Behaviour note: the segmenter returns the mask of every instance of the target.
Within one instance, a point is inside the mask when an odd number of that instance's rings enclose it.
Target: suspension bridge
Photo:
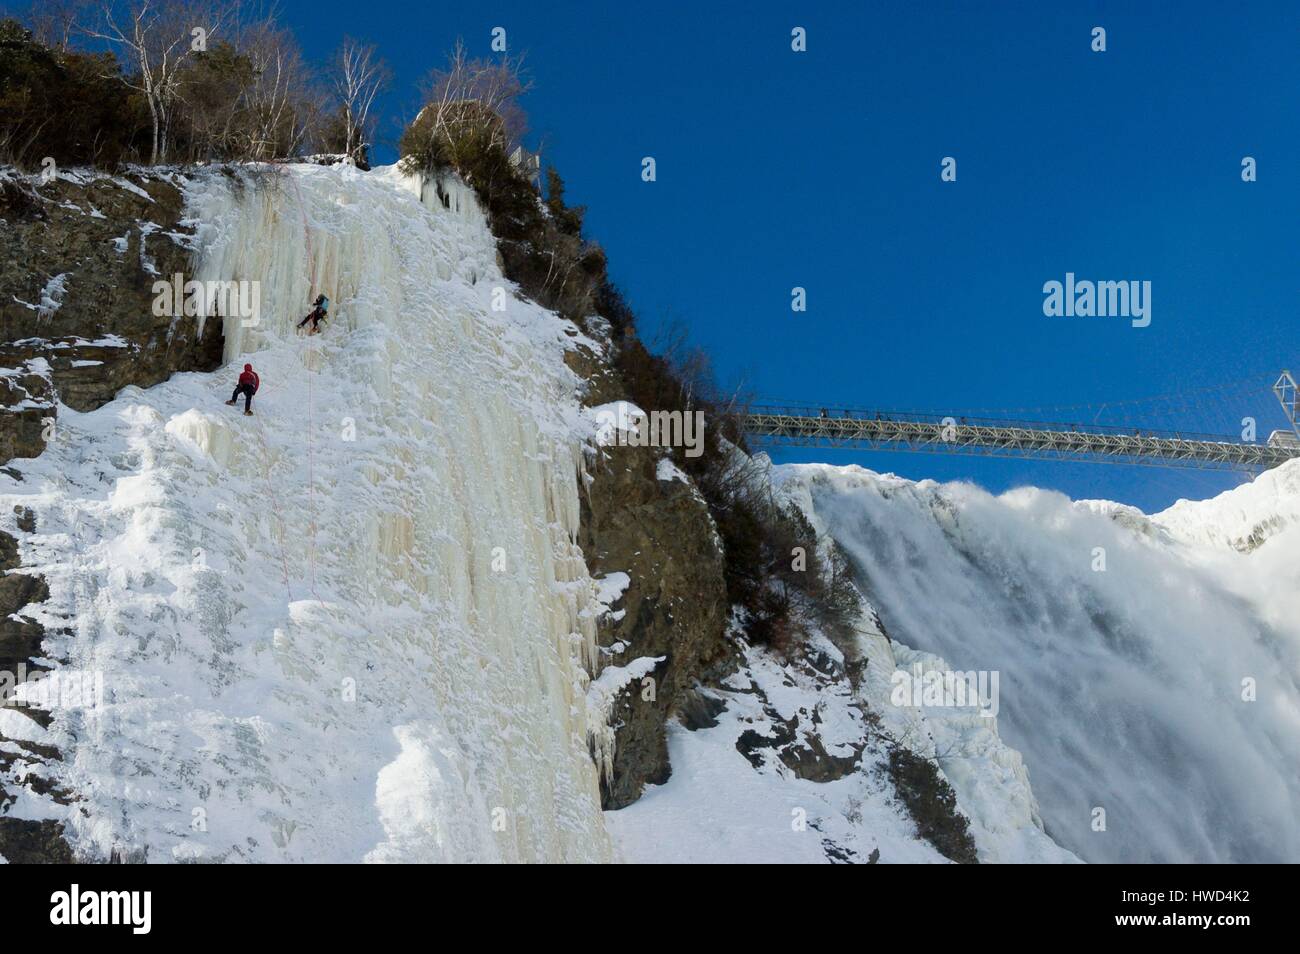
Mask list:
[[[1297,386],[1289,371],[1283,371],[1272,389],[1290,424],[1290,429],[1273,431],[1265,441],[1249,441],[1225,435],[1143,427],[1035,421],[947,414],[790,406],[751,406],[742,418],[747,433],[762,442],[781,445],[860,448],[864,449],[1101,462],[1151,466],[1262,471],[1300,456],[1300,427],[1298,423]]]

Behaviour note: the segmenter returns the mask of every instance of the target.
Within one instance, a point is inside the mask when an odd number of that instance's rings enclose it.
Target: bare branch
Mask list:
[[[375,47],[346,37],[335,56],[331,74],[332,89],[341,111],[344,125],[345,153],[356,160],[367,154],[373,132],[373,122],[370,115],[375,98],[389,83],[391,75],[385,63],[379,58]]]

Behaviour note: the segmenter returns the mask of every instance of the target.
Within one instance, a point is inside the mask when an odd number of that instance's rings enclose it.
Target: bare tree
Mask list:
[[[426,104],[414,122],[424,143],[455,142],[466,138],[466,133],[472,133],[478,147],[500,148],[507,153],[517,144],[526,127],[525,115],[518,99],[532,87],[523,69],[523,58],[505,57],[499,60],[470,59],[463,40],[458,39],[445,67],[432,73],[427,84]]]
[[[334,58],[331,74],[333,92],[339,104],[344,125],[345,153],[355,159],[365,155],[369,147],[373,124],[370,115],[374,99],[389,83],[391,75],[385,63],[378,56],[374,46],[346,37]]]
[[[35,38],[48,47],[66,51],[70,48],[72,35],[77,31],[93,0],[36,0],[25,15]]]
[[[254,81],[245,94],[248,119],[244,153],[248,158],[267,159],[293,154],[303,144],[308,132],[310,93],[306,67],[293,34],[268,20],[253,27],[244,39],[240,50],[252,62]]]
[[[103,0],[99,27],[85,30],[89,36],[108,42],[121,50],[129,66],[126,84],[142,94],[149,109],[152,125],[151,163],[166,160],[172,110],[178,95],[181,70],[193,54],[217,35],[235,8],[214,0]]]

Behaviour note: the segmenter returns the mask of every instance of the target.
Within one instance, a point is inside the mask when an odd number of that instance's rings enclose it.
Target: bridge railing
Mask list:
[[[1243,444],[1239,437],[1215,433],[1165,429],[1126,425],[1082,424],[1078,422],[1060,422],[931,412],[878,409],[819,407],[805,405],[763,404],[744,407],[744,413],[811,418],[823,418],[830,420],[879,421],[896,421],[920,424],[943,425],[950,419],[958,426],[1023,429],[1023,430],[1105,435],[1219,443]]]
[[[1224,435],[1151,429],[1052,423],[924,412],[873,411],[858,409],[817,408],[794,405],[754,405],[744,415],[745,430],[760,440],[834,447],[857,446],[888,450],[1079,460],[1104,460],[1114,463],[1153,464],[1157,466],[1200,466],[1254,469],[1276,466],[1300,455],[1300,447],[1261,442],[1246,443]]]

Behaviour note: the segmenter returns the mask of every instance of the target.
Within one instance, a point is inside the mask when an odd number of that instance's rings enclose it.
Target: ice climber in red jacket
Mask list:
[[[226,405],[235,405],[239,396],[243,394],[245,398],[245,415],[252,416],[251,407],[251,400],[260,386],[260,379],[250,364],[245,364],[243,372],[239,376],[237,385],[230,400],[226,401]]]

